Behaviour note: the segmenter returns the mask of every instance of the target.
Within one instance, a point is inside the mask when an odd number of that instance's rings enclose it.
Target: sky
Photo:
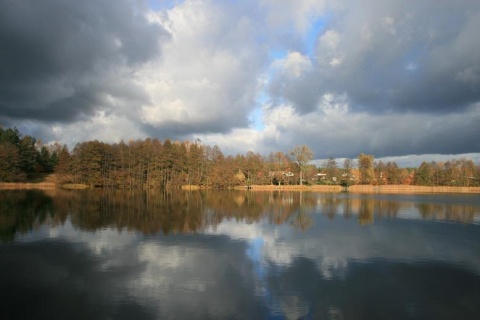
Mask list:
[[[480,164],[480,3],[476,0],[423,0],[419,1],[375,0],[164,0],[2,0],[0,4],[0,126],[18,128],[22,133],[32,135],[47,143],[56,141],[73,148],[77,142],[96,139],[111,143],[151,137],[176,140],[199,140],[208,145],[218,145],[224,153],[233,155],[253,151],[265,155],[275,151],[287,152],[296,146],[306,144],[315,152],[315,158],[355,158],[361,153],[372,154],[377,159],[389,159],[404,165],[417,165],[421,162],[466,157]]]

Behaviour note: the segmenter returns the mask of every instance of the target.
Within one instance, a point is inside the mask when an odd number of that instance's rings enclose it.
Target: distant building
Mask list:
[[[325,180],[327,175],[328,174],[322,173],[318,173],[315,175],[319,178],[317,179]]]

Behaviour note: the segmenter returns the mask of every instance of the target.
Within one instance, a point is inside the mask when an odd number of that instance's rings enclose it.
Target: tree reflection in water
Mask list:
[[[72,309],[78,310],[78,319],[159,318],[203,319],[207,318],[328,319],[478,319],[480,288],[478,245],[479,197],[455,196],[383,195],[338,193],[225,191],[131,192],[100,190],[71,191],[53,190],[49,191],[0,191],[0,215],[1,257],[0,282],[4,288],[2,315],[7,318],[69,318]],[[430,223],[435,219],[457,221],[462,223]],[[29,301],[29,308],[22,308]]]
[[[40,191],[0,191],[0,240],[7,241],[14,239],[15,234],[28,232],[44,224],[54,225],[63,224],[68,218],[76,228],[89,231],[106,228],[135,231],[145,234],[155,234],[160,232],[164,234],[201,232],[207,228],[216,228],[222,221],[229,220],[242,221],[250,224],[265,220],[272,224],[289,224],[302,231],[309,229],[313,223],[312,214],[323,214],[331,220],[342,214],[345,219],[357,218],[360,224],[374,224],[374,216],[395,218],[402,212],[408,212],[424,219],[434,219],[449,220],[467,223],[472,222],[479,213],[479,206],[465,204],[404,201],[393,199],[379,199],[369,196],[350,195],[330,193],[290,192],[208,191],[180,191],[164,192],[160,191],[132,192],[105,190],[94,190],[70,191],[66,190]]]

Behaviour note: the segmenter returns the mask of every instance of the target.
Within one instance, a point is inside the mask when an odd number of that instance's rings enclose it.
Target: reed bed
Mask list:
[[[302,185],[304,186],[296,185],[253,185],[249,186],[239,186],[234,188],[237,190],[243,190],[248,189],[256,191],[307,191],[328,192],[339,192],[343,190],[342,186],[334,185]]]
[[[249,186],[238,186],[233,189],[238,190],[269,191],[301,191],[324,192],[336,192],[347,191],[355,193],[442,193],[480,193],[480,187],[459,187],[437,186],[424,186],[402,185],[352,185],[347,188],[337,185],[279,185],[251,185]],[[7,190],[37,189],[50,190],[60,186],[53,182],[23,183],[12,183],[0,182],[0,189]],[[90,187],[84,184],[65,184],[60,187],[67,189],[85,189]],[[194,185],[183,185],[182,190],[198,190],[204,188]]]
[[[85,184],[77,184],[71,183],[69,184],[65,184],[61,186],[65,189],[86,189],[90,188],[90,186]]]
[[[458,187],[436,186],[424,186],[402,185],[376,185],[378,186],[370,185],[353,185],[348,188],[349,192],[367,193],[480,193],[480,187]]]
[[[50,189],[55,189],[57,184],[49,182],[31,183],[12,183],[0,182],[0,189],[14,190],[31,189],[45,189],[43,190]]]
[[[303,191],[326,192],[336,192],[347,191],[357,193],[434,193],[480,193],[480,187],[456,187],[434,186],[424,186],[402,185],[352,185],[347,188],[336,185],[316,185],[312,186],[286,185],[279,186],[271,185],[253,185],[248,187],[244,186],[235,187],[238,190],[242,190],[249,189],[255,191]]]

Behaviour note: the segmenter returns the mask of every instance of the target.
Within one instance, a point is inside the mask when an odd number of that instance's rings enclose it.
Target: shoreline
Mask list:
[[[399,194],[430,193],[457,193],[480,194],[480,187],[457,187],[435,186],[396,185],[352,185],[347,188],[338,185],[330,186],[325,185],[303,186],[296,185],[291,186],[253,185],[248,188],[244,186],[235,188],[235,190],[267,191],[300,191],[323,192],[342,192],[342,191],[354,193],[395,193]]]
[[[441,186],[425,186],[403,185],[383,185],[379,186],[367,185],[354,185],[349,188],[349,192],[366,193],[400,193],[398,194],[407,193],[454,193],[475,194],[480,193],[480,187],[463,187]]]
[[[26,183],[20,182],[22,183],[16,182],[0,182],[0,190],[28,190],[32,189],[49,190],[58,188],[56,187],[58,186],[54,183],[50,182],[30,182]]]
[[[352,185],[347,188],[339,185],[280,185],[253,185],[249,186],[237,186],[232,190],[261,192],[262,191],[296,191],[319,192],[328,192],[375,193],[408,194],[429,193],[452,193],[475,194],[480,194],[480,187],[461,187],[439,186],[426,186],[404,185]],[[41,190],[64,189],[88,189],[89,186],[81,184],[67,184],[61,185],[51,182],[42,182],[12,183],[0,182],[0,190],[27,190],[36,189]],[[187,185],[189,186],[183,186],[178,190],[204,190],[198,186]]]

